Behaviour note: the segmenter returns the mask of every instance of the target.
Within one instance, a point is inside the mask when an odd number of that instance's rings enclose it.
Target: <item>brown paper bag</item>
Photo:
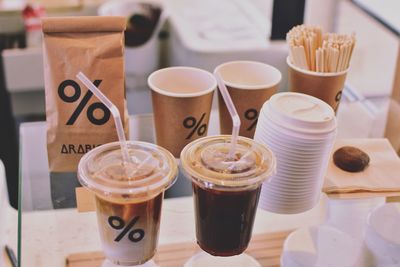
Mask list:
[[[50,172],[75,172],[80,158],[91,149],[102,144],[118,140],[113,119],[109,111],[76,77],[77,73],[81,71],[116,105],[120,112],[126,131],[128,126],[128,120],[125,96],[124,65],[124,32],[126,24],[125,18],[121,17],[60,17],[58,18],[43,18],[42,25],[44,35],[43,46],[45,78],[47,134],[48,153]]]
[[[42,20],[43,35],[43,47],[45,82],[47,133],[47,145],[50,174],[51,196],[54,208],[76,207],[75,188],[80,186],[76,176],[76,171],[80,158],[89,150],[99,145],[117,140],[117,136],[114,123],[110,113],[107,109],[75,76],[81,70],[119,109],[126,133],[128,132],[128,119],[125,95],[124,66],[124,31],[126,22],[124,17],[61,17],[57,18],[46,18]]]

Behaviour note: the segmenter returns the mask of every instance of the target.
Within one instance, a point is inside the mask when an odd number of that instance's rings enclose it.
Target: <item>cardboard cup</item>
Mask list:
[[[241,120],[241,125],[239,135],[253,139],[255,131],[259,113],[263,104],[275,93],[281,80],[281,74],[279,70],[269,65],[260,62],[250,61],[232,61],[217,66],[214,72],[219,72],[223,81],[227,88]],[[220,122],[220,130],[221,134],[232,134],[232,120],[220,92],[218,91],[219,114]]]
[[[326,102],[337,112],[345,82],[348,69],[344,71],[340,72],[332,73],[319,73],[301,69],[295,66],[291,63],[289,58],[287,58],[287,63],[289,67],[289,91],[294,92],[302,93],[316,97]]]
[[[179,158],[181,150],[189,143],[197,138],[206,136],[207,134],[212,102],[213,94],[217,84],[213,75],[205,70],[189,67],[170,67],[153,72],[148,79],[148,84],[152,91],[152,100],[154,116],[154,122],[156,137],[156,143],[170,151],[176,158]]]

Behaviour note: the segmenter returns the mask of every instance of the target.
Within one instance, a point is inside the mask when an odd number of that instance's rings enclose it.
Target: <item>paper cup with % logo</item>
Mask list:
[[[141,264],[151,259],[156,251],[164,191],[172,185],[176,179],[177,173],[177,165],[174,156],[163,148],[149,143],[133,141],[127,143],[130,162],[123,162],[119,142],[110,143],[97,147],[83,156],[78,167],[78,177],[81,184],[95,193],[98,224],[103,251],[107,259],[118,265],[136,265]]]
[[[148,84],[152,91],[152,100],[154,115],[154,122],[157,144],[169,150],[174,156],[178,158],[183,147],[187,144],[196,139],[207,135],[209,121],[214,90],[216,89],[217,84],[213,75],[205,70],[189,67],[170,67],[153,72],[148,79]]]
[[[253,138],[255,131],[259,112],[263,104],[277,91],[279,83],[281,80],[281,74],[279,70],[269,65],[260,62],[250,61],[232,61],[217,66],[214,72],[219,72],[220,75],[227,88],[241,120],[241,125],[239,135],[244,137]],[[219,92],[218,97],[221,134],[231,134],[232,130],[232,119],[227,109],[221,94]]]
[[[301,93],[313,96],[322,100],[327,103],[333,108],[336,114],[342,95],[342,91],[344,87],[348,69],[339,72],[325,73],[315,72],[301,69],[297,67],[292,64],[289,58],[287,58],[287,63],[289,67],[289,91]]]

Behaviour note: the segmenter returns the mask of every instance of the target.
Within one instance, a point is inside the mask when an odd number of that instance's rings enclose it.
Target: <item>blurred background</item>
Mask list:
[[[280,91],[287,91],[287,69],[286,60],[288,48],[285,41],[286,33],[294,26],[303,23],[320,26],[326,31],[356,34],[357,42],[347,80],[343,100],[338,115],[340,123],[340,134],[347,137],[388,137],[396,151],[400,150],[400,60],[399,52],[400,18],[396,13],[400,8],[400,1],[396,0],[242,0],[132,0],[128,1],[118,0],[111,1],[91,0],[47,0],[40,1],[0,0],[0,159],[4,162],[11,204],[17,207],[19,150],[19,126],[21,122],[45,120],[44,87],[40,17],[47,16],[121,15],[127,18],[125,61],[128,108],[130,115],[152,113],[150,92],[146,84],[147,76],[155,70],[164,67],[181,65],[198,67],[211,71],[219,64],[232,60],[257,60],[273,65],[281,71],[283,76]]]

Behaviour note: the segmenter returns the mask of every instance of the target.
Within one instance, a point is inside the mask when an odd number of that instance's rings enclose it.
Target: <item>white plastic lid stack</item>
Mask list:
[[[307,138],[309,136],[321,134],[322,135],[334,132],[336,131],[336,121],[334,111],[329,105],[317,98],[303,94],[295,93],[280,93],[271,97],[269,101],[264,104],[263,109],[265,109],[265,115],[275,123],[278,126],[290,131],[305,134]]]
[[[259,117],[255,135],[255,140],[265,144],[273,151],[277,159],[277,172],[269,181],[263,184],[259,205],[263,209],[272,212],[290,214],[304,212],[314,207],[319,199],[329,157],[336,135],[336,119],[333,109],[326,103],[314,97],[297,93],[280,93],[274,95],[263,105]]]
[[[283,252],[281,258],[281,267],[287,267],[361,267],[363,262],[362,253],[362,247],[360,243],[348,235],[334,228],[327,226],[314,226],[307,228],[301,228],[291,233],[284,242]]]

